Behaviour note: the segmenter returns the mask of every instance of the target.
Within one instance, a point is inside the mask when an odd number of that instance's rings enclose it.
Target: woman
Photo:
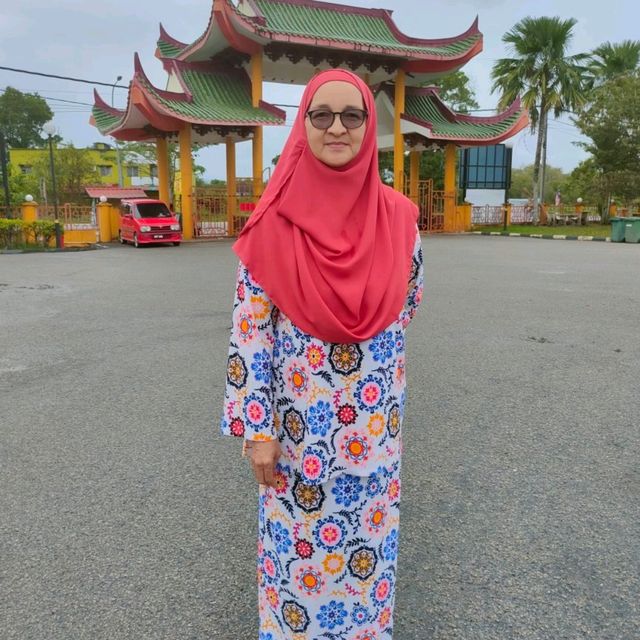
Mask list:
[[[422,258],[416,224],[417,207],[381,182],[378,172],[375,105],[370,89],[355,75],[339,69],[315,75],[305,90],[297,118],[274,173],[257,208],[233,247],[240,260],[234,307],[222,433],[245,438],[245,448],[260,486],[258,562],[260,640],[308,639],[373,640],[392,637],[399,525],[401,426],[405,396],[404,332],[422,297]]]

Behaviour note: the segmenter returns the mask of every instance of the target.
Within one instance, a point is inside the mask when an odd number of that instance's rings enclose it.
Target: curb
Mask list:
[[[55,248],[37,249],[6,249],[0,250],[0,255],[36,254],[47,253],[69,253],[95,250],[99,248],[107,248],[103,245],[86,245],[88,246],[68,247],[59,249]]]
[[[472,231],[465,233],[474,235],[495,236],[520,237],[529,238],[533,238],[549,240],[562,240],[585,241],[607,242],[611,242],[611,237],[583,236],[557,235],[527,234],[503,232]]]

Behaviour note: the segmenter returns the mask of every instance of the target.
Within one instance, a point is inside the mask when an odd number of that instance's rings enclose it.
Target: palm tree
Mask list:
[[[640,67],[640,41],[625,40],[619,43],[614,43],[606,42],[601,45],[592,51],[592,60],[590,64],[590,68],[593,74],[594,85],[598,86],[611,79],[631,73]]]
[[[573,111],[584,102],[584,90],[588,81],[587,54],[567,55],[567,50],[572,38],[572,29],[576,23],[575,19],[562,20],[557,17],[526,17],[517,24],[501,38],[508,46],[514,57],[497,60],[492,69],[493,91],[497,90],[501,92],[499,107],[504,108],[521,95],[523,106],[528,109],[532,132],[538,132],[533,178],[534,223],[539,221],[539,194],[543,192],[542,183],[546,161],[547,121],[550,110],[556,118],[564,111]]]

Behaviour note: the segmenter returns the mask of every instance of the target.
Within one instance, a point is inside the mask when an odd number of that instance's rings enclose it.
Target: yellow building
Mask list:
[[[96,172],[95,184],[119,185],[117,154],[115,147],[105,143],[99,142],[90,147],[83,150],[90,158],[94,165]],[[124,187],[138,186],[158,188],[157,165],[148,163],[140,156],[138,161],[133,161],[129,158],[122,162],[122,183]],[[16,175],[21,173],[28,175],[32,173],[35,165],[43,159],[47,160],[49,152],[48,148],[34,149],[9,149],[9,162],[12,174]]]

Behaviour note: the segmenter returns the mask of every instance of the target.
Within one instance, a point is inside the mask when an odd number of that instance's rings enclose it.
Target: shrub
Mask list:
[[[4,219],[0,218],[0,248],[10,249],[22,244],[23,240],[24,222],[18,219]]]
[[[25,223],[24,226],[25,238],[29,244],[31,242],[34,244],[47,248],[51,240],[55,235],[55,222],[48,220],[38,220],[29,223]]]
[[[39,220],[31,222],[26,222],[20,219],[6,219],[0,218],[0,249],[6,249],[21,248],[26,245],[34,245],[45,248],[49,247],[51,239],[55,237],[55,222],[48,220]]]

